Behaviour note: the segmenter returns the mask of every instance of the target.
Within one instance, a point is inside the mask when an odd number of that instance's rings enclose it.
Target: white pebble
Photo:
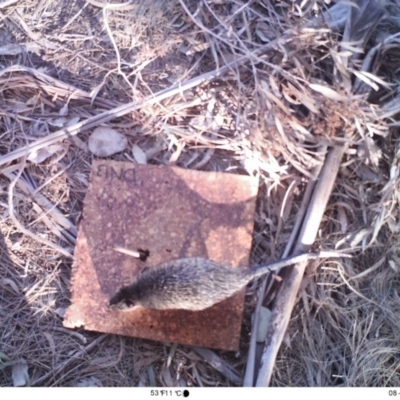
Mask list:
[[[106,127],[97,127],[93,132],[90,137],[88,142],[88,146],[90,151],[97,156],[102,157],[107,157],[119,152],[123,151],[127,146],[127,138],[116,130]]]

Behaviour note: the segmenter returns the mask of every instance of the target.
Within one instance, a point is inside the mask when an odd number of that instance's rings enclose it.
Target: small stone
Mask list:
[[[102,157],[107,157],[119,152],[123,151],[127,146],[127,138],[117,131],[113,129],[106,127],[97,127],[93,132],[90,137],[88,142],[88,146],[90,151],[97,156]]]

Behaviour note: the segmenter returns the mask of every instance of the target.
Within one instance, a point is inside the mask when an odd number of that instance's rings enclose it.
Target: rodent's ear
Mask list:
[[[109,302],[109,306],[112,306],[117,304],[120,303],[123,298],[123,294],[120,289],[113,297],[112,296]]]
[[[130,288],[125,286],[126,287],[123,287],[110,299],[109,304],[110,307],[115,306],[112,308],[123,309],[133,307],[135,304],[134,296]]]

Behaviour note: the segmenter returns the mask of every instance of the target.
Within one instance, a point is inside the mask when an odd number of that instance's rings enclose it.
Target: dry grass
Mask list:
[[[341,21],[342,9],[330,8],[329,30],[320,20],[327,7],[322,1],[282,2],[255,1],[247,3],[237,1],[133,0],[125,7],[99,7],[99,1],[68,2],[23,0],[1,9],[0,84],[0,154],[6,155],[67,126],[73,125],[135,100],[139,106],[106,124],[127,136],[130,150],[135,144],[146,153],[147,163],[174,164],[186,168],[248,174],[260,177],[260,192],[256,217],[252,259],[254,263],[277,258],[290,237],[305,184],[322,161],[328,145],[344,143],[350,144],[317,241],[323,248],[352,248],[358,256],[341,264],[333,261],[307,275],[285,340],[278,357],[272,383],[276,386],[398,386],[399,356],[399,255],[397,247],[400,198],[398,161],[400,157],[397,116],[400,112],[400,35],[400,8],[391,0],[382,3],[387,13],[376,25],[365,16],[346,31]],[[240,353],[209,352],[173,344],[163,344],[62,328],[62,314],[69,302],[70,261],[93,157],[87,148],[88,130],[61,142],[55,154],[37,165],[23,157],[1,165],[0,190],[1,232],[0,299],[0,386],[12,385],[12,366],[22,359],[27,362],[30,385],[62,386],[92,385],[113,386],[163,385],[168,386],[222,386],[242,384],[257,283],[249,286]],[[201,79],[184,93],[167,92],[176,85],[201,77],[232,62],[230,69],[216,79]],[[165,89],[168,95],[161,101],[150,103],[144,100]],[[128,150],[112,158],[135,162],[135,154]],[[341,43],[344,37],[362,39],[358,44]],[[353,49],[358,46],[366,49],[362,54]]]

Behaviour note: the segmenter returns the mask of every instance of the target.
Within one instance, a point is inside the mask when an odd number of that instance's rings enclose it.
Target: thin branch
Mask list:
[[[82,349],[77,351],[72,355],[64,362],[53,369],[52,369],[47,373],[33,381],[31,384],[32,386],[36,386],[52,376],[54,376],[58,374],[62,371],[73,362],[85,355],[103,341],[109,334],[101,334],[98,338],[94,340],[88,345]]]
[[[104,112],[73,125],[59,130],[28,145],[0,157],[0,166],[15,160],[34,150],[39,150],[52,144],[69,137],[76,135],[81,132],[125,115],[146,106],[154,104],[166,99],[182,93],[203,83],[212,81],[223,75],[232,69],[249,61],[252,57],[260,55],[275,48],[278,42],[288,40],[288,37],[282,37],[271,42],[250,53],[235,60],[218,69],[211,71],[189,80],[182,84],[177,84],[170,88],[160,91],[153,95],[149,96],[141,102],[134,101]]]
[[[14,188],[17,182],[20,178],[23,171],[26,160],[25,159],[21,162],[19,171],[16,175],[15,178],[11,180],[8,190],[8,205],[9,213],[10,217],[15,225],[19,230],[20,232],[49,247],[69,258],[72,258],[72,254],[65,249],[48,240],[41,237],[33,233],[24,227],[15,215],[14,211],[13,196]]]
[[[269,386],[277,354],[283,340],[297,296],[307,263],[304,262],[292,268],[283,281],[281,289],[277,296],[275,305],[273,310],[267,335],[266,343],[262,357],[262,365],[257,379],[256,386]],[[311,245],[315,240],[323,215],[337,176],[341,161],[347,146],[345,145],[332,148],[327,157],[326,162],[322,170],[307,212],[304,223],[303,228],[300,233],[294,252],[294,254],[308,250]]]

